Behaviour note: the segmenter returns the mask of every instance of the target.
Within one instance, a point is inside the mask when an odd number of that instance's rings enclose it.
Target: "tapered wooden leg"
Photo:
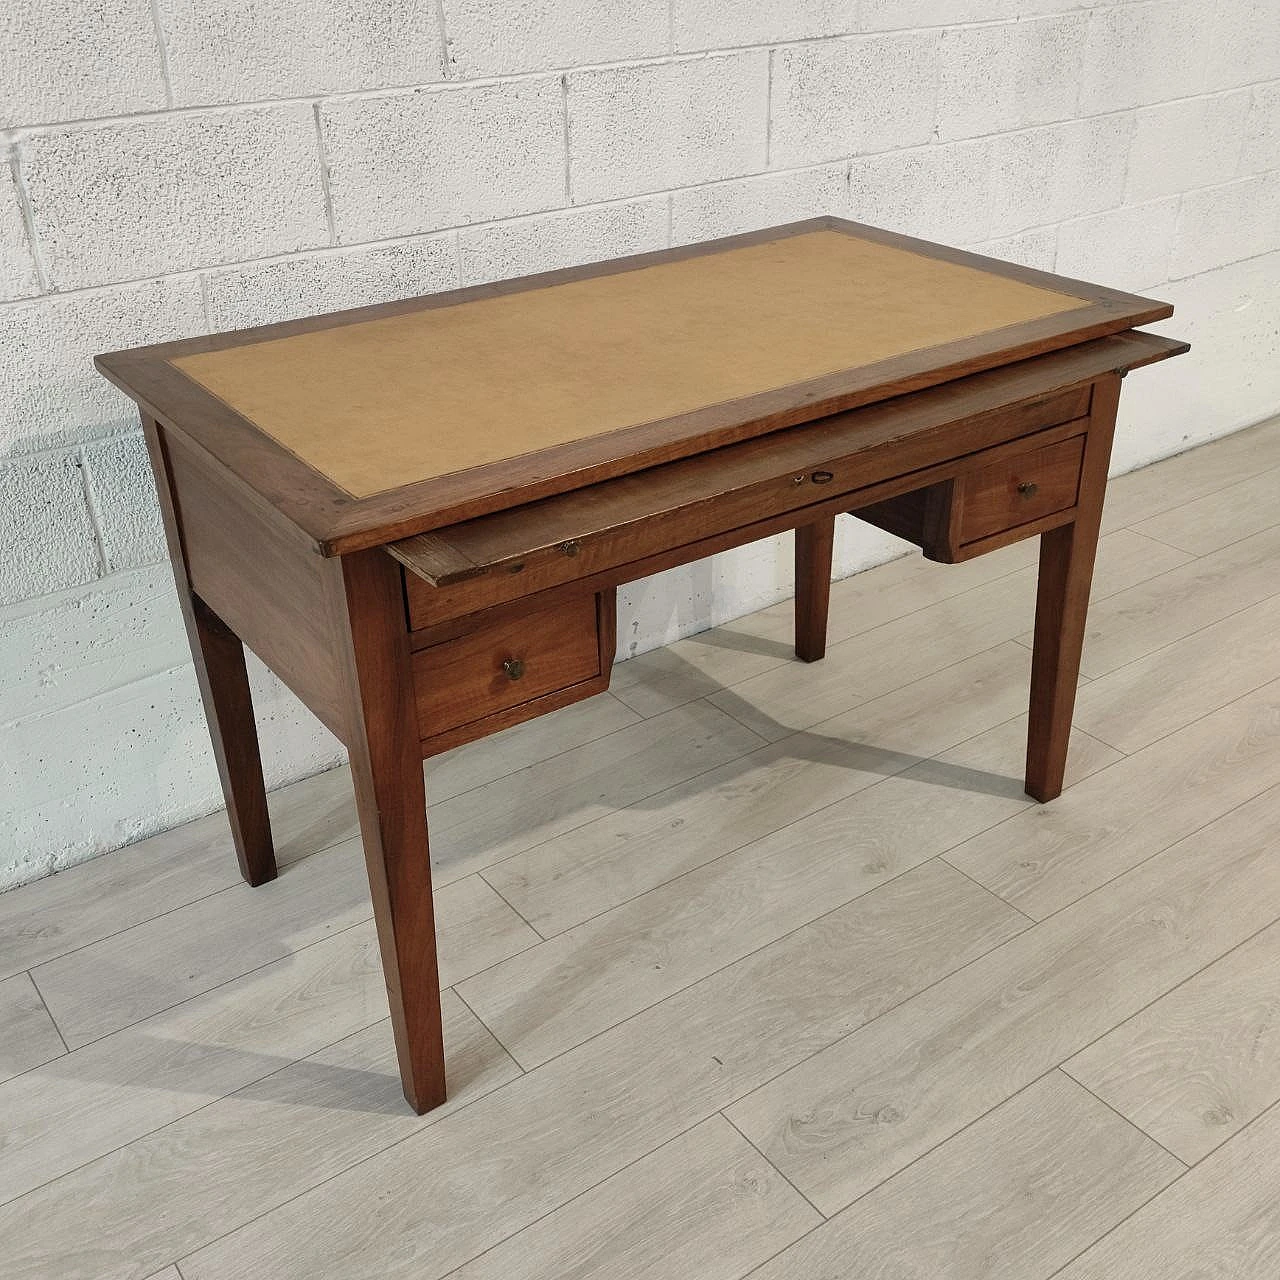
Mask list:
[[[795,531],[796,584],[795,591],[795,650],[799,658],[806,662],[818,661],[825,656],[834,538],[834,517],[829,517],[816,523],[799,527]]]
[[[353,554],[333,563],[335,612],[341,634],[349,718],[347,741],[394,1036],[405,1096],[419,1114],[445,1101],[446,1092],[441,1013],[422,759],[399,571],[394,561],[381,548]]]
[[[1062,791],[1074,706],[1119,392],[1120,378],[1114,375],[1095,384],[1075,522],[1041,535],[1038,590],[1035,622],[1025,791],[1043,803],[1057,797]]]
[[[197,597],[191,595],[189,629],[199,685],[209,727],[240,871],[245,881],[254,887],[275,879],[277,873],[260,752],[243,647],[238,637]]]
[[[155,421],[144,418],[144,429],[156,479],[157,491],[180,604],[186,627],[241,874],[251,886],[274,880],[277,874],[259,746],[242,642],[192,591],[187,573],[179,519],[168,480],[169,468],[163,440]]]

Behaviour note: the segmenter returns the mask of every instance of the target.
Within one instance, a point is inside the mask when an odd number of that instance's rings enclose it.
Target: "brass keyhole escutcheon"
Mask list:
[[[518,680],[523,676],[525,669],[523,661],[517,658],[509,658],[503,662],[502,667],[504,671],[511,680]]]
[[[1032,481],[1024,481],[1017,484],[1017,493],[1025,498],[1031,498],[1036,494],[1038,487],[1036,483]]]
[[[828,470],[817,470],[811,474],[810,479],[815,484],[824,484],[830,482],[834,477],[833,473]]]

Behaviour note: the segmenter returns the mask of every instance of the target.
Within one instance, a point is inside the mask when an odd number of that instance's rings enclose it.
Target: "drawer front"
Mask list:
[[[505,619],[490,626],[414,652],[413,659],[417,709],[421,738],[428,739],[601,675],[601,654],[596,596],[584,595],[552,609]]]
[[[1076,503],[1084,443],[1084,436],[1075,437],[1018,454],[965,475],[961,480],[962,490],[958,541],[962,544],[979,540],[1070,508]]]

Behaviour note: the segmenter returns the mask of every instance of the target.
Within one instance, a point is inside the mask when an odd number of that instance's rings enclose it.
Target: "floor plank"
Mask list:
[[[241,883],[225,815],[220,811],[199,820],[48,877],[22,888],[20,896],[0,893],[0,978],[48,961]],[[639,717],[615,699],[602,695],[443,754],[426,763],[429,799],[433,805],[636,723]],[[349,771],[345,765],[268,794],[278,861],[282,869],[359,835]]]
[[[326,1266],[382,1277],[435,1280],[720,1109],[731,1099],[1011,936],[1026,923],[958,874],[930,864],[908,874],[519,1079],[475,1105],[182,1261],[187,1280],[227,1277],[312,1277]]]
[[[267,1075],[385,1017],[386,996],[373,924],[368,920],[0,1085],[0,1203]],[[533,935],[488,886],[473,880],[443,889],[437,896],[441,983],[448,986],[528,942]]]
[[[1132,526],[1134,531],[1199,556],[1206,555],[1273,526],[1280,518],[1276,500],[1280,490],[1280,468],[1255,475],[1197,500],[1183,503],[1169,511]]]
[[[36,968],[32,976],[71,1048],[79,1047],[372,918],[362,850],[358,840],[348,841],[287,870],[278,880],[254,889],[242,883]],[[437,895],[444,985],[537,943],[538,937],[483,881],[472,876],[442,888]]]
[[[1059,1072],[1048,1074],[800,1241],[753,1275],[751,1280],[896,1280],[907,1277],[933,1277],[944,1280],[1044,1280],[1184,1172],[1180,1163]]]
[[[1276,681],[1091,777],[1049,806],[1033,808],[947,852],[947,860],[1033,918],[1045,918],[1280,781],[1280,681]]]
[[[670,1280],[674,1264],[683,1280],[737,1280],[823,1220],[817,1212],[718,1114],[451,1274],[450,1280],[599,1280],[603,1277],[624,1277],[628,1280]]]
[[[904,809],[890,813],[872,797],[869,806],[857,803],[873,787],[659,887],[460,984],[459,992],[522,1066],[529,1069],[930,858],[974,830],[990,825],[1026,802],[1020,782],[1008,785],[1007,776],[970,769],[963,774],[964,787],[916,785],[916,804],[909,805],[910,788],[895,788],[891,800]],[[968,698],[973,729],[1005,718],[1005,657],[996,650],[967,680],[957,672],[950,684],[949,706],[958,712]],[[1014,677],[1020,704],[1026,677]],[[1021,733],[1009,744],[1021,755]]]
[[[1280,1182],[1280,1107],[1274,1107],[1057,1274],[1055,1280],[1241,1280],[1273,1280],[1280,1272],[1280,1200],[1275,1191]]]
[[[637,722],[641,717],[607,692],[433,757],[425,763],[428,804],[432,805],[503,778],[570,750],[599,739]]]
[[[0,895],[0,977],[26,969],[228,887],[239,880],[226,814],[220,812]],[[354,808],[346,769],[321,774],[268,795],[279,863],[284,867],[354,835]]]
[[[1271,852],[1280,836],[1280,792],[1278,787],[1154,858],[1106,890],[1072,906],[756,1091],[725,1114],[823,1213],[835,1213],[1270,922],[1280,913],[1280,871]]]
[[[1025,706],[1029,666],[1024,649],[1008,643],[757,750],[711,772],[530,849],[486,871],[485,876],[540,932],[549,937],[907,768],[1016,715]]]
[[[1258,473],[1280,467],[1280,417],[1229,435],[1109,481],[1103,527],[1106,532],[1130,526],[1246,480]]]
[[[1280,926],[1272,925],[1067,1061],[1063,1069],[1187,1163],[1195,1163],[1280,1099],[1280,1001],[1275,978],[1280,968]]]
[[[66,1047],[42,999],[29,974],[19,973],[0,982],[0,1082],[65,1053]]]
[[[730,687],[708,698],[767,739],[775,740],[938,671],[1018,636],[1033,622],[1036,590],[1035,570],[1025,568],[828,647],[826,658],[818,664],[791,663]],[[1185,553],[1123,531],[1100,547],[1099,569],[1094,586],[1095,601],[1188,561]]]
[[[1091,608],[1081,665],[1082,672],[1092,679],[1099,678],[1158,649],[1280,592],[1275,563],[1280,559],[1280,524],[1205,557],[1198,558],[1106,598],[1099,598]],[[1018,640],[1030,647],[1033,635],[1028,629]]]
[[[794,663],[794,604],[790,597],[765,609],[629,659],[615,668],[611,690],[628,705],[646,717],[708,695],[778,667]],[[955,566],[939,565],[914,552],[877,567],[871,575],[860,574],[832,583],[828,622],[828,642],[834,644],[1036,563],[1035,543],[1025,541]]]
[[[635,724],[507,777],[431,806],[431,842],[434,883],[446,884],[610,812],[744,755],[762,744],[762,740],[731,717],[702,701]]]
[[[1278,594],[1093,681],[1079,691],[1074,718],[1077,726],[1126,753],[1131,753],[1280,677],[1280,647],[1275,640],[1280,631],[1280,598]]]
[[[444,1106],[418,1117],[404,1106],[389,1023],[386,1018],[56,1179],[0,1208],[0,1274],[11,1280],[140,1280],[160,1265],[194,1250],[408,1136],[436,1124],[518,1076],[518,1068],[452,991],[442,996],[450,1095]]]

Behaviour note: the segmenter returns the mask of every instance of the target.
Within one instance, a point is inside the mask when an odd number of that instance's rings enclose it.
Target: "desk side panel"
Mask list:
[[[333,622],[324,583],[324,559],[305,544],[281,517],[274,519],[217,475],[217,468],[178,436],[157,425],[172,491],[184,559],[192,590],[341,740],[346,738],[340,678],[333,645]]]

